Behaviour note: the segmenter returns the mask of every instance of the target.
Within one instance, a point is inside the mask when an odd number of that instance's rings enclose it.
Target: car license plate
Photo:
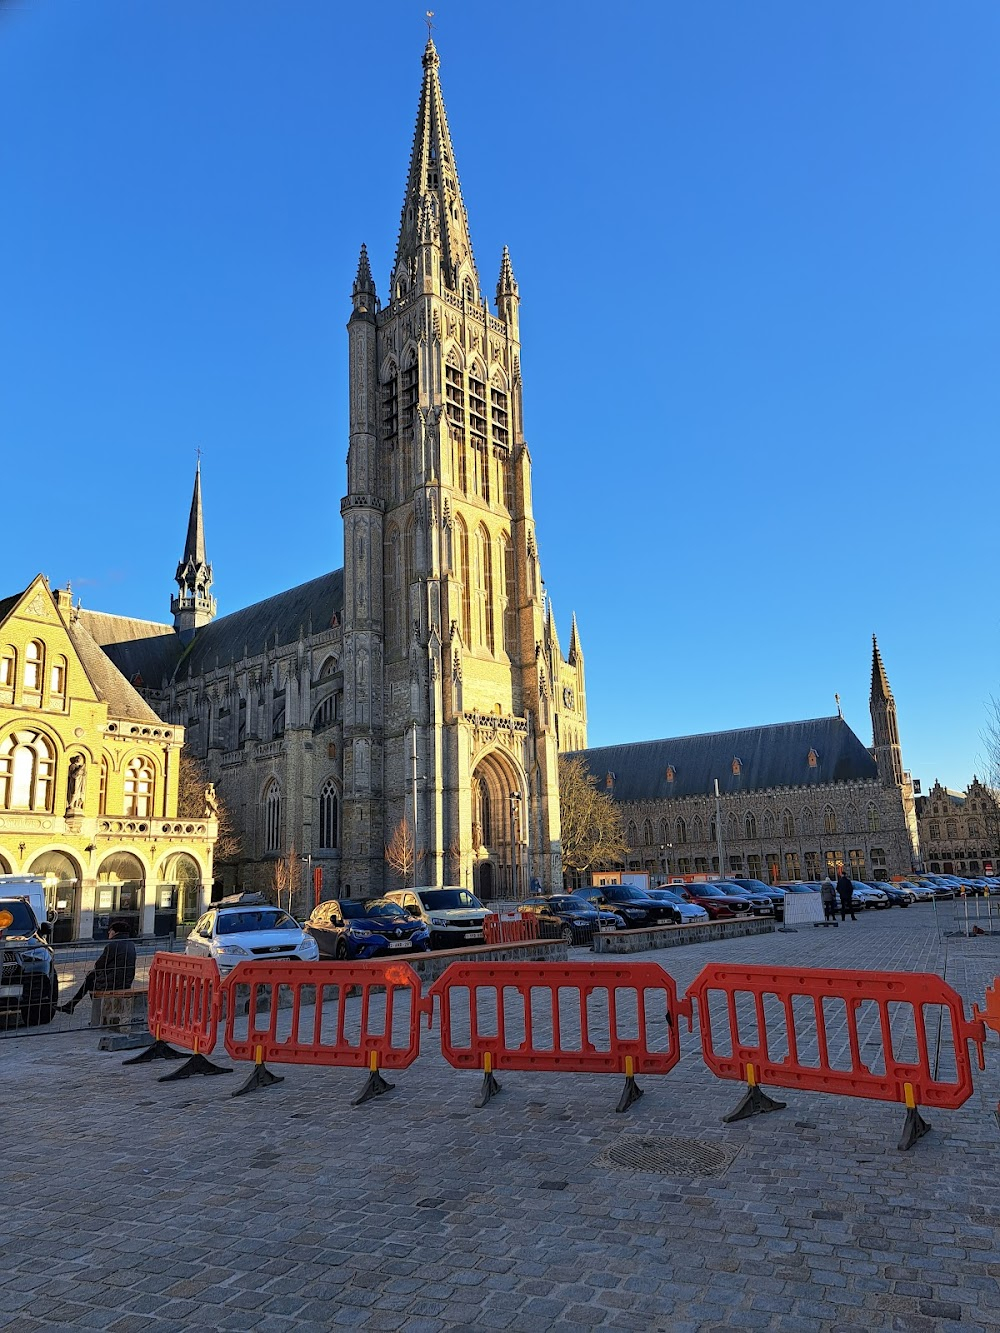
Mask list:
[[[480,939],[484,938],[483,932],[479,931],[480,932],[465,932],[464,938],[468,940],[473,939]]]
[[[23,988],[19,985],[7,985],[5,986],[0,986],[0,998],[5,998],[20,997]]]
[[[401,941],[391,941],[389,945],[390,949],[395,949],[410,948],[410,940],[403,940]]]

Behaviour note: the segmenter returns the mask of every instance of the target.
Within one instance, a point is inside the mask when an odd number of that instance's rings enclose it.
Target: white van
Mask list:
[[[387,891],[383,896],[401,906],[412,916],[426,922],[430,932],[431,947],[453,949],[485,943],[484,922],[490,913],[470,891],[460,886],[419,886],[414,888]]]
[[[37,877],[12,875],[0,875],[0,898],[23,898],[27,899],[38,923],[41,924],[47,921],[45,890],[43,881]]]

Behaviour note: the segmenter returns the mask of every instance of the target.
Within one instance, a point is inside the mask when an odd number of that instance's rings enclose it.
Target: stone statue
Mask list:
[[[204,818],[211,820],[218,820],[219,814],[219,808],[218,799],[213,782],[209,782],[205,788],[204,795]]]
[[[87,767],[86,760],[82,754],[76,753],[70,759],[68,772],[66,817],[83,815],[86,785]]]

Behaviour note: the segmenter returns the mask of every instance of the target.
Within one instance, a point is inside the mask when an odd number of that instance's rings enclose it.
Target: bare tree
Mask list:
[[[622,862],[628,851],[621,812],[610,796],[597,790],[597,780],[587,769],[580,757],[559,756],[559,773],[562,860],[564,869],[581,873],[593,868],[609,867]]]
[[[403,817],[396,826],[389,842],[385,846],[385,861],[400,877],[404,885],[412,875],[416,865],[423,860],[425,853],[423,849],[416,846],[412,828],[409,822]]]
[[[205,794],[208,783],[207,773],[203,764],[184,748],[181,752],[179,775],[178,816],[190,819],[205,819]],[[236,863],[242,857],[242,836],[223,797],[216,793],[216,803],[218,807],[218,835],[213,851],[213,862],[218,863]]]
[[[294,845],[274,863],[272,869],[272,884],[278,908],[282,906],[282,896],[284,893],[286,910],[293,915],[293,905],[298,891],[301,872],[301,861]]]

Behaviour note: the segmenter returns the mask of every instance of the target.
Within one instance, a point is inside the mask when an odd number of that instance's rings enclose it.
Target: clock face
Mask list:
[[[563,696],[564,705],[568,708],[574,708],[574,691],[569,687],[564,687]]]

